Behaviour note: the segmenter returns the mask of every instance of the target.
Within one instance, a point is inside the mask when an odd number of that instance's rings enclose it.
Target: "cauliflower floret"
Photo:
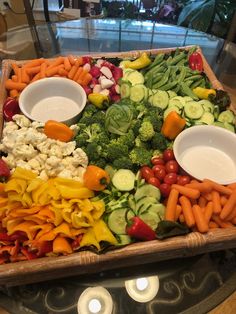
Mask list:
[[[42,170],[39,174],[39,176],[38,177],[43,180],[45,180],[45,181],[49,179],[49,178],[45,170]]]
[[[82,167],[77,167],[75,172],[73,174],[73,179],[79,181],[83,183],[83,177],[86,170],[86,168]]]
[[[3,137],[5,137],[12,134],[12,132],[16,132],[14,131],[18,130],[18,128],[17,124],[12,121],[8,122],[7,122],[4,127],[3,132]]]
[[[67,169],[63,169],[62,171],[58,173],[58,177],[65,178],[69,178],[70,180],[73,176],[71,171]]]
[[[13,116],[13,120],[17,123],[16,124],[22,128],[24,127],[29,128],[31,124],[31,122],[28,118],[23,115],[19,114],[17,114]]]
[[[25,143],[31,144],[35,146],[39,143],[40,143],[47,139],[47,136],[44,134],[39,132],[35,129],[31,128],[28,128],[26,133],[25,131]]]
[[[12,169],[16,167],[16,161],[15,157],[11,154],[9,154],[5,157],[4,155],[2,158],[7,164],[8,165],[10,169]]]
[[[70,128],[74,133],[74,135],[75,137],[78,133],[79,129],[78,125],[71,125]]]
[[[81,148],[78,148],[74,150],[72,154],[74,158],[73,157],[74,161],[77,161],[77,165],[80,165],[84,167],[87,167],[88,163],[88,158],[86,154]]]
[[[52,144],[48,152],[49,155],[51,155],[55,156],[59,158],[62,158],[63,156],[63,152],[61,148],[58,144],[54,143],[55,144]]]
[[[71,155],[74,151],[76,146],[76,142],[74,141],[70,141],[72,142],[64,143],[63,142],[62,150],[63,156],[67,156]]]
[[[29,163],[23,160],[19,159],[20,160],[16,160],[16,166],[19,167],[29,170],[32,170],[30,165],[28,164]]]
[[[36,159],[37,155],[35,158],[29,160],[28,163],[30,166],[32,170],[39,170],[37,171],[41,170],[41,166],[40,162]]]
[[[50,167],[55,167],[59,166],[62,160],[61,159],[56,157],[57,156],[50,156],[46,161],[45,167],[47,165]]]
[[[44,124],[43,122],[34,121],[31,123],[31,127],[34,129],[37,129],[38,132],[43,132]]]
[[[50,150],[51,143],[50,139],[46,139],[46,140],[36,145],[36,147],[42,154],[46,154],[47,155],[49,150]]]
[[[37,155],[37,152],[31,144],[27,145],[25,144],[20,146],[16,145],[12,150],[12,153],[15,157],[20,158],[23,160],[29,160],[33,158]]]

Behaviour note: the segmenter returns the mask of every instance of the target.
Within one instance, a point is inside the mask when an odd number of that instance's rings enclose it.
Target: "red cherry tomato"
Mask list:
[[[165,162],[169,161],[170,160],[175,160],[175,157],[172,149],[168,149],[164,150],[163,154],[163,158]]]
[[[171,185],[176,183],[177,181],[177,174],[175,173],[170,173],[166,174],[166,175],[164,179],[164,183],[170,184]]]
[[[168,197],[170,193],[171,187],[171,185],[166,183],[162,183],[159,188],[162,196],[164,197]]]
[[[168,161],[167,161],[165,165],[166,172],[169,173],[178,173],[179,167],[178,163],[176,162],[178,161],[172,160]]]
[[[154,176],[161,180],[161,181],[163,180],[165,175],[166,175],[165,166],[166,165],[159,164],[158,165],[154,165],[152,168],[153,172],[154,172]]]
[[[154,172],[151,168],[147,166],[143,166],[140,170],[140,173],[141,177],[147,181],[152,177],[154,177]]]
[[[189,183],[190,183],[190,176],[186,175],[179,175],[177,179],[177,184],[181,185],[185,185]]]
[[[159,179],[155,177],[150,177],[152,178],[149,178],[147,182],[150,184],[151,184],[157,187],[158,188],[159,188],[161,183],[160,183]]]
[[[159,164],[164,165],[165,163],[163,159],[164,158],[159,157],[155,157],[151,159],[151,163],[154,165],[158,165]]]

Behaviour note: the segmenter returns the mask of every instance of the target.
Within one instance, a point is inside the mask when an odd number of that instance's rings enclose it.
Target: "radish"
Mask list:
[[[96,66],[100,68],[101,68],[104,62],[104,60],[102,59],[98,59],[96,63]]]
[[[107,96],[111,95],[110,94],[110,93],[109,89],[104,89],[100,91],[100,94]]]
[[[112,71],[115,67],[115,65],[114,65],[108,61],[104,61],[103,59],[103,62],[101,66],[103,66],[107,67]]]
[[[112,102],[119,102],[121,98],[120,95],[115,94],[117,95],[114,94],[109,96],[111,97],[110,98]]]
[[[120,88],[118,84],[113,84],[115,85],[111,86],[110,91],[112,95],[120,94]]]
[[[123,71],[122,69],[118,67],[114,67],[114,69],[112,71],[113,77],[116,82],[121,78],[123,77]]]
[[[93,77],[90,83],[90,87],[92,88],[97,84],[99,84],[98,79],[94,77]]]
[[[93,93],[100,93],[102,89],[101,85],[99,84],[95,84],[97,85],[94,85],[93,89]]]
[[[101,74],[100,69],[98,66],[94,65],[95,66],[92,66],[89,72],[94,78],[98,78],[100,75]]]
[[[87,63],[83,65],[83,69],[88,72],[91,70],[91,65],[88,63]]]
[[[105,76],[107,77],[105,78],[112,79],[113,77],[112,72],[111,71],[108,67],[104,66],[103,65],[100,69],[100,72]]]
[[[105,77],[100,77],[99,79],[102,89],[107,89],[111,87],[114,83],[113,81],[108,79]]]
[[[92,58],[93,57],[88,56],[84,56],[82,57],[83,63],[84,64],[88,63],[91,64]]]
[[[88,86],[82,86],[87,96],[88,95],[91,93],[92,93],[92,89]]]

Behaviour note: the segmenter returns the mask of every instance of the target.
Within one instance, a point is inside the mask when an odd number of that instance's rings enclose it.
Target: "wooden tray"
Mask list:
[[[96,254],[90,251],[81,251],[67,256],[53,257],[45,257],[30,261],[26,261],[2,265],[0,265],[0,285],[11,286],[30,283],[71,276],[100,272],[105,270],[144,264],[154,262],[183,257],[192,256],[208,252],[227,249],[236,247],[236,228],[211,230],[206,234],[201,234],[197,232],[193,232],[187,235],[175,237],[159,241],[159,240],[135,243],[123,248],[100,254]],[[2,105],[6,95],[4,84],[5,80],[9,77],[11,70],[11,60],[4,60],[2,66],[2,76],[0,86],[0,126],[2,131],[3,124]],[[205,72],[212,84],[214,88],[223,89],[203,55],[199,47],[199,52],[202,54]],[[102,54],[102,56],[129,58],[130,57],[137,57],[144,51],[130,51],[132,52]],[[171,48],[167,49],[145,50],[150,53],[154,54],[173,51],[177,48]],[[179,49],[188,49],[192,46],[182,47]],[[19,65],[26,61],[17,61]],[[101,57],[101,55],[93,55],[93,57]],[[234,104],[231,109],[235,109]]]

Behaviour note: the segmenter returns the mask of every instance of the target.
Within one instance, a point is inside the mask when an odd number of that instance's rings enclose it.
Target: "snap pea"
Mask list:
[[[187,72],[185,68],[186,67],[182,67],[179,75],[177,80],[178,80],[179,83],[183,81],[185,77]]]
[[[158,72],[163,70],[164,67],[165,69],[165,61],[163,60],[162,62],[151,69],[147,72],[146,72],[144,76],[145,80],[147,78],[155,72]]]
[[[202,78],[202,76],[198,74],[199,75],[193,75],[186,78],[185,81],[189,80],[193,80],[194,81],[198,80]]]
[[[175,57],[180,53],[180,49],[177,47],[175,50],[173,57]]]
[[[204,82],[204,80],[202,77],[201,79],[196,81],[192,81],[192,84],[190,85],[191,89],[195,88],[201,85],[202,82]]]
[[[146,69],[147,70],[151,69],[162,62],[164,58],[164,54],[162,53],[159,54],[158,53],[153,61]]]
[[[168,82],[168,83],[160,87],[159,88],[159,89],[164,91],[171,90],[177,85],[177,81],[176,80],[174,81]]]
[[[180,66],[185,66],[189,63],[188,62],[185,58],[181,60],[175,65]]]
[[[191,80],[187,80],[189,81],[185,81],[185,83],[187,86],[191,86],[191,84],[195,81]],[[191,88],[192,90],[192,87]]]
[[[195,46],[191,47],[188,51],[188,56],[189,56],[194,52],[196,51],[197,47],[198,46]]]
[[[153,84],[157,83],[163,76],[165,74],[162,72],[163,73],[158,73],[155,75],[153,75]]]
[[[176,56],[171,60],[170,60],[169,64],[171,65],[175,65],[176,64],[186,57],[185,53],[182,51],[181,53]]]
[[[198,100],[198,98],[192,91],[189,86],[188,86],[183,82],[181,82],[180,85],[181,87],[181,91],[184,95],[189,96],[193,99],[196,100]]]
[[[170,56],[169,56],[166,61],[167,65],[170,65],[172,60],[174,59]]]
[[[161,80],[155,84],[154,83],[153,88],[158,88],[166,84],[168,80],[170,73],[170,68],[168,68],[164,74]]]

